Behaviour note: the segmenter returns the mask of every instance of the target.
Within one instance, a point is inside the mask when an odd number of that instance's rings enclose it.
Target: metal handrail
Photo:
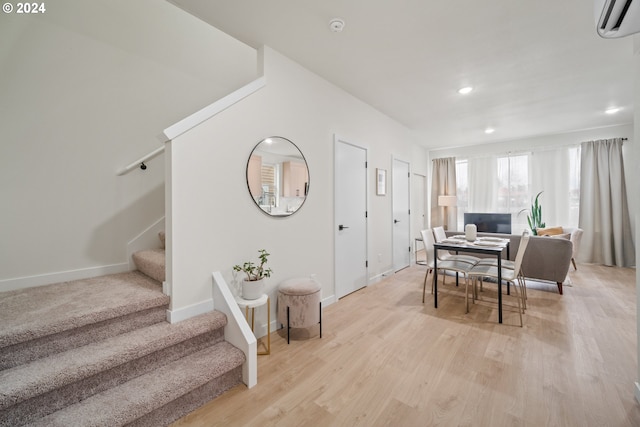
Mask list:
[[[147,169],[146,168],[145,162],[152,159],[160,154],[164,151],[165,147],[164,145],[161,146],[146,155],[135,161],[118,171],[117,176],[121,176],[139,167],[143,170]]]

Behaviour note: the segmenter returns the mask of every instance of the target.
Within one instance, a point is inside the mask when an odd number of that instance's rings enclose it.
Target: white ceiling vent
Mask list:
[[[617,38],[626,36],[640,31],[640,0],[595,0],[595,16],[598,34],[604,38]]]

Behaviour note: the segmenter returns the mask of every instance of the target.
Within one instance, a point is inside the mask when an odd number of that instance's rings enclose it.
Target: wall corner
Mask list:
[[[257,75],[258,77],[262,77],[264,76],[265,68],[265,47],[263,44],[261,47],[257,49]]]

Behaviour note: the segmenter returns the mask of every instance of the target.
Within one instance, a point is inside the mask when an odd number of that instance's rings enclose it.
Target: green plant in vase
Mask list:
[[[269,268],[265,268],[265,264],[269,261],[267,257],[271,255],[265,250],[262,248],[259,252],[259,257],[260,263],[257,265],[249,261],[244,263],[242,266],[238,265],[233,266],[233,270],[238,272],[243,271],[247,276],[245,280],[252,281],[260,280],[265,277],[270,277],[272,270]]]
[[[263,295],[264,291],[264,283],[263,279],[271,276],[272,270],[265,267],[268,261],[268,256],[270,255],[266,250],[262,249],[259,252],[259,264],[256,264],[250,261],[245,262],[241,265],[234,265],[233,270],[237,272],[244,272],[246,276],[243,280],[242,285],[242,297],[246,299],[256,299]]]
[[[537,228],[544,228],[545,224],[542,220],[542,207],[539,201],[539,198],[543,191],[540,191],[536,196],[532,203],[531,208],[527,217],[528,224],[533,234],[533,235],[537,235]],[[528,210],[524,209],[517,214],[519,214]]]

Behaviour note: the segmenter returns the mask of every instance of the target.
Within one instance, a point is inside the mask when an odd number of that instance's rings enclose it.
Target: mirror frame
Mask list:
[[[303,153],[297,145],[287,138],[279,136],[270,136],[261,140],[254,146],[249,155],[247,162],[245,175],[247,184],[247,189],[252,200],[257,207],[266,215],[273,218],[286,218],[294,214],[300,210],[305,203],[308,197],[310,188],[310,173],[308,163]],[[255,197],[251,189],[251,181],[250,174],[252,158],[261,145],[270,139],[276,139],[288,142],[299,154],[303,162],[306,169],[306,183],[304,193],[304,197],[300,204],[292,212],[285,208],[285,211],[279,211],[274,213],[262,206]],[[278,200],[284,196],[278,194]]]

